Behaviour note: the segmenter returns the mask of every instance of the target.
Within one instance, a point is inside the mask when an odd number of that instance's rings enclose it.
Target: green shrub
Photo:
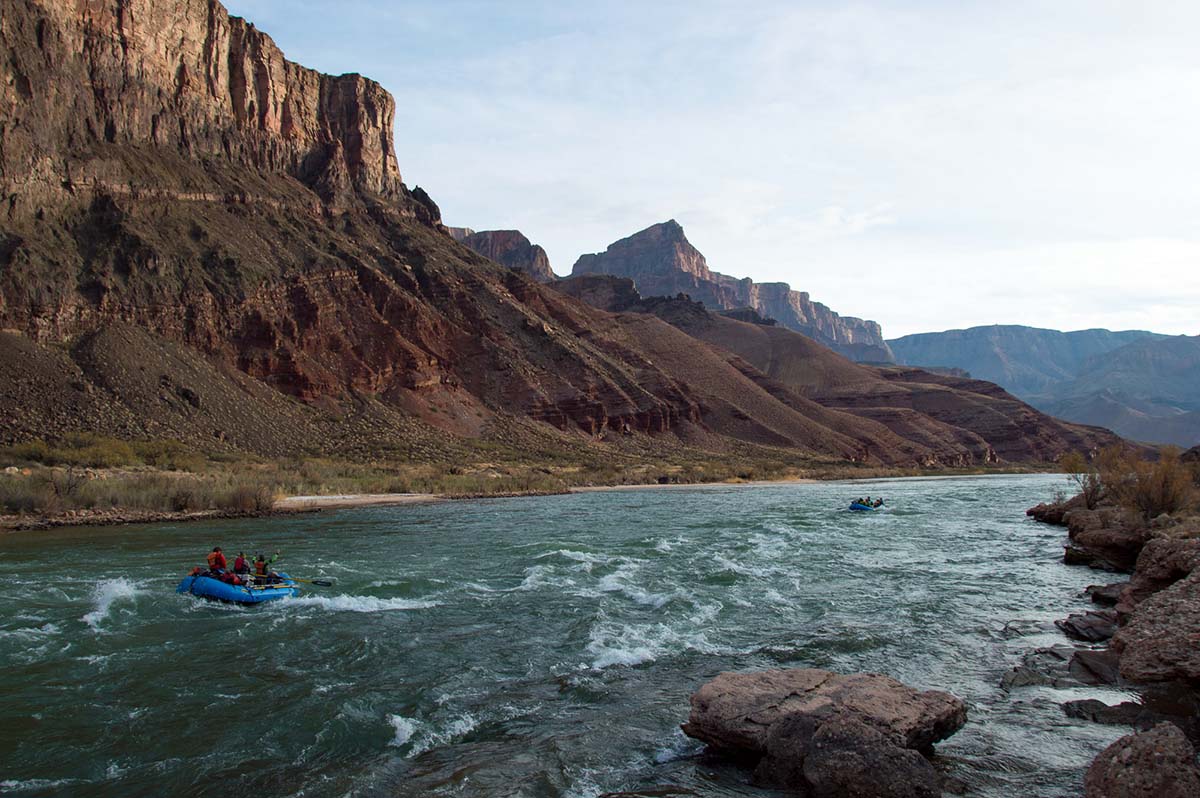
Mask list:
[[[222,497],[218,498],[219,507],[246,512],[262,512],[270,510],[273,506],[276,498],[276,492],[273,488],[263,485],[242,484],[232,488]]]
[[[202,455],[190,449],[182,442],[172,439],[153,439],[155,440],[134,441],[130,445],[136,458],[146,465],[166,469],[190,471],[198,471],[204,467],[205,459]]]
[[[11,514],[42,513],[47,512],[58,505],[58,500],[51,486],[43,479],[33,477],[0,475],[0,512]]]

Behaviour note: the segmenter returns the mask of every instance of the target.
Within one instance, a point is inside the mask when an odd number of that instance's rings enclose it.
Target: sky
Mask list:
[[[842,314],[878,320],[886,337],[995,323],[1067,328],[1148,329],[1175,335],[1200,332],[1200,2],[1096,0],[877,0],[873,2],[673,2],[556,2],[229,0],[225,5],[267,32],[293,61],[331,73],[358,72],[377,80],[397,98],[396,151],[405,183],[424,187],[440,206],[445,224],[477,229],[519,229],[547,250],[556,273],[568,275],[576,258],[660,221],[675,218],[714,270],[762,282],[783,280]]]

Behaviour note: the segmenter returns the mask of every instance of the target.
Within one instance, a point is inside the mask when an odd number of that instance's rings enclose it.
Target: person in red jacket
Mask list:
[[[235,559],[233,570],[235,574],[244,575],[250,573],[250,565],[248,561],[245,557],[244,553],[240,552]]]
[[[221,573],[227,569],[227,562],[219,546],[213,548],[212,552],[206,557],[210,571]]]

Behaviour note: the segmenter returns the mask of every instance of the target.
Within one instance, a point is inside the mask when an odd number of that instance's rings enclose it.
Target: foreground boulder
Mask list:
[[[1123,623],[1141,602],[1152,595],[1171,586],[1192,573],[1200,563],[1200,539],[1180,539],[1156,538],[1147,542],[1138,557],[1133,576],[1120,593],[1115,609]]]
[[[1195,572],[1186,578],[1140,602],[1123,627],[1113,637],[1109,647],[1119,655],[1121,677],[1136,682],[1161,682],[1179,679],[1195,682],[1200,679],[1200,573]]]
[[[756,780],[766,785],[796,789],[831,798],[864,795],[910,798],[939,795],[937,772],[921,754],[962,727],[966,720],[965,702],[946,692],[919,691],[881,674],[842,675],[814,668],[744,673],[723,673],[692,695],[690,716],[682,731],[720,753],[757,761]]]
[[[1161,723],[1152,729],[1120,738],[1101,753],[1089,768],[1085,778],[1085,798],[1200,798],[1200,770],[1196,766],[1194,749],[1182,731],[1172,724]]]
[[[1094,643],[1102,642],[1112,637],[1116,630],[1117,616],[1115,610],[1102,610],[1100,611],[1090,611],[1080,614],[1072,614],[1066,619],[1056,621],[1056,626],[1065,634],[1072,639]]]

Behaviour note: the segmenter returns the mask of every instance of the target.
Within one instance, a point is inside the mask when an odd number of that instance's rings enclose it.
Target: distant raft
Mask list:
[[[878,508],[873,506],[860,503],[856,501],[849,504],[849,510],[862,512],[865,511],[873,511]]]
[[[189,594],[212,600],[241,604],[256,604],[299,595],[299,589],[287,574],[279,573],[280,582],[261,586],[252,584],[238,585],[229,584],[212,577],[202,575],[185,577],[177,587],[176,592],[182,594]]]

